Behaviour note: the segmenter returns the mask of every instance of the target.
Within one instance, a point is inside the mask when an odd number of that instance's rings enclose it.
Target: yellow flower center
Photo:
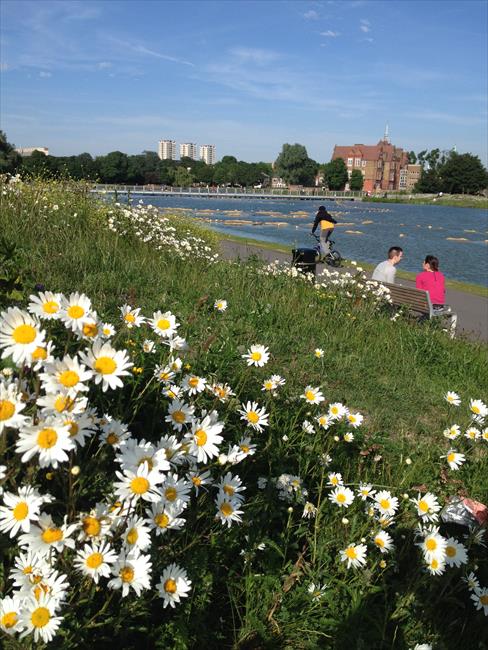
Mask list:
[[[422,512],[428,512],[429,508],[428,504],[424,500],[420,500],[418,506],[419,510]]]
[[[433,538],[428,538],[425,543],[427,550],[432,551],[434,551],[437,547],[437,541]]]
[[[43,303],[42,307],[44,312],[48,314],[52,314],[56,313],[59,309],[59,305],[56,301],[52,300],[50,300]]]
[[[240,448],[243,453],[249,453],[250,449],[250,447],[246,445],[240,445]]]
[[[310,390],[307,390],[305,394],[307,400],[312,401],[314,401],[316,396],[314,391]]]
[[[350,559],[356,559],[357,557],[357,553],[354,547],[348,547],[345,552],[346,556]]]
[[[199,446],[203,446],[206,444],[208,437],[206,433],[202,428],[195,433],[195,441],[198,447]]]
[[[78,434],[79,430],[79,425],[73,420],[68,420],[64,422],[65,425],[69,427],[69,431],[70,437],[74,437]]]
[[[58,528],[49,528],[42,532],[41,538],[45,543],[50,544],[63,540],[63,531]]]
[[[59,395],[54,402],[54,406],[56,410],[60,413],[64,411],[70,412],[73,408],[75,403],[74,399],[63,395]]]
[[[432,569],[436,570],[439,566],[439,563],[437,559],[433,558],[430,565]]]
[[[378,537],[377,536],[374,540],[375,544],[380,547],[383,548],[384,548],[385,544],[384,540],[382,538]]]
[[[136,544],[137,541],[139,536],[138,532],[136,528],[131,528],[128,533],[126,537],[128,544],[132,545]]]
[[[118,436],[113,432],[112,432],[107,436],[106,441],[108,444],[112,445],[116,444],[119,440]]]
[[[83,327],[83,334],[88,337],[92,338],[96,336],[98,333],[98,328],[96,324],[97,323],[85,323]]]
[[[33,626],[37,628],[41,628],[47,625],[50,621],[51,615],[49,611],[46,607],[38,607],[32,612],[31,617],[31,622]]]
[[[40,448],[44,449],[48,449],[54,447],[57,441],[58,436],[55,430],[51,428],[46,428],[41,430],[38,434],[37,439],[37,443]]]
[[[67,370],[60,373],[58,378],[60,383],[64,386],[69,388],[75,386],[79,382],[80,378],[78,374],[74,371],[70,370]]]
[[[169,326],[171,325],[169,320],[162,318],[164,319],[159,319],[157,323],[157,328],[162,329],[160,330],[165,330],[171,327]]]
[[[23,569],[23,574],[26,575],[31,574],[33,570],[33,569],[31,565],[27,566]]]
[[[198,386],[199,381],[198,377],[191,377],[188,382],[191,387],[194,388]]]
[[[132,313],[128,312],[130,313],[125,314],[124,318],[126,322],[133,323],[136,321],[135,317]]]
[[[257,362],[261,360],[262,356],[263,355],[259,352],[255,351],[250,355],[252,360]]]
[[[386,510],[390,508],[390,501],[387,499],[383,499],[379,502],[381,507]]]
[[[134,570],[132,567],[126,566],[121,569],[121,570],[119,574],[122,581],[126,583],[131,582],[133,581],[134,577]]]
[[[174,501],[175,500],[177,496],[177,492],[176,488],[172,487],[168,487],[165,491],[165,495],[166,499],[170,501]]]
[[[480,414],[480,409],[477,405],[473,405],[471,408],[472,412],[478,415]]]
[[[152,470],[154,465],[153,461],[151,457],[142,457],[138,462],[138,466],[143,465],[141,464],[146,463],[148,467],[149,470]]]
[[[25,519],[27,517],[29,510],[29,508],[26,502],[20,502],[14,507],[13,512],[13,516],[17,521],[21,521]]]
[[[447,461],[450,463],[454,461],[455,459],[455,454],[453,453],[451,453],[447,455]]]
[[[456,548],[452,546],[447,546],[446,551],[446,555],[451,558],[456,556]]]
[[[82,521],[82,526],[83,530],[86,535],[91,537],[99,535],[102,526],[100,521],[96,518],[92,516],[86,516]]]
[[[224,501],[220,507],[220,510],[225,517],[229,517],[233,512],[233,509],[231,505],[226,501]]]
[[[164,584],[164,590],[168,593],[172,593],[170,594],[176,593],[177,589],[177,587],[176,583],[173,579],[169,578],[171,579],[166,580]]]
[[[169,372],[164,371],[160,373],[159,378],[164,381],[165,380],[169,379],[171,375],[170,374]]]
[[[94,552],[86,558],[86,566],[89,568],[93,569],[97,569],[103,562],[103,556],[102,554],[98,552]]]
[[[10,419],[15,413],[15,404],[8,400],[0,400],[0,421],[5,421]]]
[[[67,309],[67,313],[70,318],[74,319],[78,319],[82,317],[85,313],[85,311],[81,306],[77,305],[72,305]]]
[[[486,594],[479,596],[481,604],[484,606],[488,606],[488,595]]]
[[[149,489],[150,485],[149,481],[143,477],[136,477],[132,479],[130,484],[132,491],[136,494],[142,494],[146,493]]]
[[[186,416],[184,412],[180,410],[177,410],[172,413],[172,417],[174,421],[180,424],[184,423],[186,420]]]
[[[37,330],[31,325],[25,324],[16,327],[12,333],[12,337],[16,343],[21,344],[27,344],[32,343],[35,339],[37,334]]]
[[[339,493],[336,498],[339,503],[344,503],[346,502],[346,498],[345,494],[341,493]]]
[[[256,412],[251,410],[247,414],[247,418],[250,423],[255,424],[259,421],[259,416]]]
[[[195,476],[191,479],[193,483],[193,484],[198,487],[202,484],[202,481],[200,477],[196,476]]]
[[[112,374],[116,369],[117,365],[113,358],[105,356],[102,356],[97,358],[94,365],[94,369],[98,372],[104,375],[108,374]]]
[[[15,626],[17,622],[17,613],[15,612],[7,612],[2,616],[1,621],[2,626],[6,628],[7,629],[11,628]]]
[[[225,484],[223,487],[223,491],[229,496],[233,496],[235,492],[235,488],[232,486],[228,484]]]
[[[169,517],[164,513],[160,513],[154,517],[154,521],[158,527],[162,528],[166,528],[168,526],[169,522]]]
[[[32,354],[32,359],[35,360],[43,360],[47,358],[47,351],[45,348],[41,347],[37,347]]]

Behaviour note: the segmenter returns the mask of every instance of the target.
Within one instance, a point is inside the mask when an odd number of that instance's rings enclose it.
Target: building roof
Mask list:
[[[395,159],[401,159],[408,154],[401,148],[396,147],[385,140],[381,140],[375,145],[367,145],[359,144],[343,146],[335,146],[332,158],[350,158],[359,157],[365,160],[376,161],[382,157],[384,161],[391,161]]]

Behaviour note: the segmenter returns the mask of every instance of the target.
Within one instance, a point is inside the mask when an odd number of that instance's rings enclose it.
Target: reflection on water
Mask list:
[[[193,197],[177,197],[151,196],[142,198],[145,203],[160,207],[164,211],[184,214],[206,222],[213,230],[285,245],[291,248],[298,246],[311,246],[316,242],[309,235],[318,206],[324,204],[329,212],[338,220],[338,228],[334,235],[337,247],[346,258],[373,263],[386,259],[387,248],[398,243],[405,251],[400,267],[409,271],[420,272],[422,259],[429,253],[439,256],[442,271],[450,278],[480,284],[488,284],[488,261],[486,232],[488,227],[488,212],[484,210],[433,205],[379,204],[317,200],[313,201],[238,199],[212,199]],[[140,196],[133,195],[134,204]]]

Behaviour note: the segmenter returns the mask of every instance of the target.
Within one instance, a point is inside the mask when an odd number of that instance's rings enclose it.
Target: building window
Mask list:
[[[348,158],[347,161],[347,166],[352,166],[353,162],[353,158]]]
[[[360,167],[361,163],[361,159],[359,158],[355,158],[355,167]]]
[[[363,168],[366,167],[366,161],[364,160],[362,160],[362,166]]]

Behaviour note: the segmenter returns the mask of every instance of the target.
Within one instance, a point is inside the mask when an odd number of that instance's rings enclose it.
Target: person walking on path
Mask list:
[[[388,259],[378,264],[374,270],[372,275],[372,279],[379,282],[383,282],[395,284],[396,266],[401,260],[403,256],[403,249],[398,246],[389,247],[388,254]]]
[[[322,256],[325,256],[329,251],[330,246],[328,242],[330,236],[337,222],[326,210],[325,206],[319,206],[311,232],[314,234],[317,228],[320,226],[320,251]]]

